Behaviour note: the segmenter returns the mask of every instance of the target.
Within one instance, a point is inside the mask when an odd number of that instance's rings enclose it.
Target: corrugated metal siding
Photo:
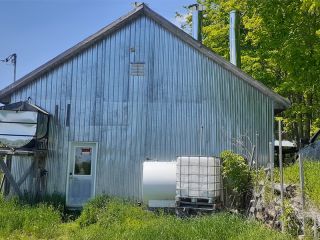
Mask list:
[[[13,156],[13,161],[17,164],[12,164],[12,173],[14,173],[14,176],[17,181],[21,178],[26,170],[29,169],[30,166],[32,162],[32,157],[30,156],[27,157],[27,156],[22,157],[18,156]],[[31,173],[22,184],[21,183],[20,189],[22,193],[25,193],[29,191],[34,191],[35,189],[35,178],[33,178],[33,174]],[[9,190],[11,190],[10,194],[14,194],[14,192],[12,188]]]
[[[142,164],[143,160],[171,161],[182,155],[219,155],[222,150],[229,149],[239,151],[231,143],[233,138],[238,138],[242,135],[247,135],[253,143],[258,132],[258,152],[260,162],[268,163],[268,142],[273,140],[273,104],[272,100],[171,34],[153,21],[145,17],[140,17],[131,23],[45,75],[12,96],[11,102],[25,100],[30,96],[33,102],[53,114],[58,105],[58,117],[50,122],[49,154],[46,163],[48,174],[48,193],[57,192],[65,193],[68,156],[68,142],[73,141],[87,141],[98,142],[98,151],[96,192],[129,197],[139,198],[141,194]],[[130,76],[130,63],[145,63],[144,76]],[[24,166],[21,161],[14,161],[16,174],[20,176]],[[66,126],[67,104],[71,104],[70,125]]]

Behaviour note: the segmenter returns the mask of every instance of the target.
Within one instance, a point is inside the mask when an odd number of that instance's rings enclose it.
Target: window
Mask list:
[[[92,148],[90,147],[75,147],[75,152],[74,171],[74,175],[91,175],[91,171],[92,153]]]

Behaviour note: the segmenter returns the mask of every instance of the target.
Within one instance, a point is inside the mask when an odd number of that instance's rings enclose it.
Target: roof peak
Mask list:
[[[134,2],[133,5],[135,8],[147,6],[148,5],[144,2]]]
[[[8,86],[0,91],[0,102],[5,103],[7,99],[11,94],[49,71],[68,60],[80,52],[86,49],[102,39],[106,36],[116,31],[131,21],[137,18],[143,14],[159,24],[168,31],[200,52],[212,60],[237,76],[261,92],[274,100],[276,104],[275,109],[284,109],[290,106],[290,102],[286,99],[271,90],[245,73],[222,57],[216,54],[211,50],[203,45],[181,29],[148,7],[146,3],[143,2],[138,4],[135,8],[126,14],[87,38],[57,56]]]

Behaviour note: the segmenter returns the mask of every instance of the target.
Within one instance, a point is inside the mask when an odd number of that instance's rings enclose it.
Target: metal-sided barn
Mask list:
[[[140,200],[142,193],[142,167],[144,161],[173,161],[179,156],[203,155],[208,156],[219,156],[220,152],[227,149],[239,151],[232,143],[232,139],[246,134],[252,141],[256,141],[260,165],[268,163],[269,142],[274,142],[274,113],[282,110],[289,106],[289,102],[249,76],[227,61],[214,53],[173,24],[142,4],[129,13],[12,84],[0,91],[0,101],[5,104],[28,100],[51,114],[48,138],[48,150],[43,163],[46,173],[45,194],[59,193],[65,195],[69,206],[79,206],[90,197],[101,194],[121,196]],[[33,156],[13,156],[11,170],[14,179],[19,179],[30,166]],[[32,191],[34,178],[30,175],[20,187],[21,191]]]

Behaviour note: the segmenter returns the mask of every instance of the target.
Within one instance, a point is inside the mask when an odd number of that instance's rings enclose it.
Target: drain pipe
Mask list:
[[[240,68],[241,68],[240,46],[240,15],[239,11],[235,10],[234,10],[230,12],[230,28],[229,35],[230,55],[230,62],[236,66]]]
[[[194,38],[200,42],[202,41],[202,22],[204,6],[200,4],[195,4],[188,6],[188,9],[192,10],[192,34],[193,38]]]

